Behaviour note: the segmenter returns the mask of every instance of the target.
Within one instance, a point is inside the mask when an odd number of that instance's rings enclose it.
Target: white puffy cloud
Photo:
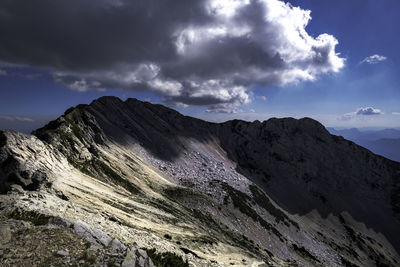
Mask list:
[[[376,109],[371,107],[362,107],[364,108],[360,108],[354,113],[357,115],[380,115],[384,113],[379,109]]]
[[[311,12],[279,0],[210,0],[198,1],[176,0],[145,1],[111,0],[92,1],[88,0],[63,2],[59,5],[51,4],[51,0],[44,0],[34,4],[19,0],[13,0],[4,5],[5,12],[11,15],[6,21],[0,16],[0,33],[5,41],[0,44],[0,61],[50,68],[53,72],[54,80],[73,90],[82,91],[93,89],[117,88],[129,90],[150,90],[162,96],[167,103],[178,105],[206,105],[209,111],[224,112],[237,112],[240,106],[250,102],[252,98],[251,90],[254,86],[267,88],[272,85],[282,86],[303,81],[314,81],[322,74],[338,72],[344,65],[345,60],[335,50],[338,42],[334,36],[324,33],[314,37],[307,33],[306,28],[311,19]],[[48,13],[57,18],[49,23],[34,24],[37,20],[42,22]],[[25,32],[33,28],[44,37],[30,39],[32,35]],[[46,51],[40,59],[32,49],[33,45],[39,51]],[[59,40],[69,40],[60,44]],[[13,32],[12,38],[6,35]]]
[[[383,61],[387,60],[387,57],[386,57],[382,55],[375,54],[370,56],[369,56],[365,58],[359,63],[363,64],[362,63],[372,64],[376,64]]]
[[[340,121],[349,121],[358,116],[363,116],[380,115],[385,114],[379,109],[378,109],[371,107],[360,107],[362,108],[358,108],[356,111],[347,113],[338,118],[336,118]]]

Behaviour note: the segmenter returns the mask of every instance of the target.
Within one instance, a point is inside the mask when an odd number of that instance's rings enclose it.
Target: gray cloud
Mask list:
[[[0,76],[6,76],[8,74],[6,70],[0,69]]]
[[[256,86],[285,85],[291,83],[314,80],[321,74],[340,71],[345,62],[334,50],[338,42],[332,35],[322,34],[314,39],[304,30],[311,18],[310,11],[295,7],[278,0],[139,0],[135,1],[121,0],[74,0],[70,1],[52,0],[33,1],[5,0],[0,5],[0,34],[3,40],[0,44],[0,60],[8,63],[47,68],[53,72],[54,80],[73,90],[83,91],[91,89],[120,88],[128,90],[150,90],[162,96],[165,102],[179,106],[194,105],[206,105],[209,111],[231,112],[252,100],[251,87]]]

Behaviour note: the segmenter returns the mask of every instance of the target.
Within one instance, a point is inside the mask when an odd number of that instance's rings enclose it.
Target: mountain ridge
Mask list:
[[[68,109],[60,118],[33,132],[33,136],[23,136],[14,132],[0,132],[0,155],[2,184],[14,172],[9,182],[22,184],[27,189],[41,190],[84,206],[81,198],[90,200],[107,210],[111,210],[129,222],[140,215],[131,216],[121,194],[133,201],[135,208],[144,205],[149,208],[141,212],[152,218],[151,210],[158,210],[165,216],[165,210],[178,221],[191,215],[190,226],[204,233],[211,231],[211,245],[189,245],[184,237],[192,231],[182,235],[180,228],[170,226],[173,232],[189,250],[209,260],[211,256],[203,253],[215,245],[215,236],[220,238],[219,246],[237,246],[236,253],[251,252],[252,256],[247,261],[261,260],[271,265],[288,266],[292,260],[303,266],[365,264],[380,263],[395,267],[399,255],[392,246],[399,248],[398,240],[400,196],[399,164],[378,156],[340,137],[330,135],[323,125],[309,118],[297,120],[290,118],[250,122],[235,120],[219,124],[184,116],[169,108],[132,99],[123,101],[115,97],[103,97],[88,104]],[[32,143],[53,156],[55,162],[49,165],[29,149],[37,150]],[[43,177],[34,172],[25,173],[24,167],[33,155],[39,173],[46,173]],[[121,193],[109,193],[114,197],[97,200],[90,195],[114,188]],[[169,220],[154,217],[153,230],[145,230],[160,235],[163,231],[160,222],[165,223]],[[162,240],[164,250],[184,254],[167,240]],[[223,266],[227,263],[220,247],[214,261]],[[201,265],[206,263],[190,254],[191,260]],[[103,225],[103,230],[116,231]],[[81,179],[89,187],[81,187]],[[244,234],[241,241],[236,233]],[[29,189],[29,178],[34,186]],[[30,155],[21,158],[18,154]],[[79,191],[83,196],[75,195]]]

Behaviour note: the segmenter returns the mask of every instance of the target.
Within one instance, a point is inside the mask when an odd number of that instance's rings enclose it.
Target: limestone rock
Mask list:
[[[117,239],[113,239],[110,246],[111,246],[112,249],[116,251],[122,251],[126,250],[126,246],[119,240]]]
[[[111,242],[113,238],[110,237],[104,232],[89,225],[82,221],[78,220],[78,221],[74,223],[74,229],[77,235],[85,239],[90,242],[93,246],[103,247],[107,247]]]
[[[140,249],[128,249],[126,256],[121,266],[124,267],[155,267],[155,266],[152,261],[144,250]]]
[[[134,249],[128,249],[126,256],[123,262],[122,263],[121,267],[136,267],[136,263],[137,259],[136,252]]]

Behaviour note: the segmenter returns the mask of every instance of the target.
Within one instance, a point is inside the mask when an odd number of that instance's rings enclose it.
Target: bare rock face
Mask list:
[[[3,192],[10,192],[3,203],[16,202],[20,210],[31,206],[35,206],[35,212],[16,213],[4,203],[0,210],[0,216],[9,216],[14,220],[40,222],[47,218],[37,214],[42,208],[53,215],[48,219],[50,227],[74,228],[73,234],[108,252],[106,259],[113,257],[122,266],[154,266],[149,255],[163,262],[170,260],[179,266],[186,266],[191,262],[197,266],[226,266],[230,265],[269,266],[288,266],[294,264],[302,266],[399,266],[400,256],[400,163],[383,158],[341,137],[332,135],[317,121],[307,118],[298,120],[289,118],[250,122],[236,120],[218,124],[187,117],[163,106],[131,99],[123,101],[115,97],[102,97],[88,105],[81,105],[67,110],[63,116],[28,135],[10,131],[0,131],[0,182]],[[126,247],[138,241],[141,246]],[[78,253],[70,251],[66,258]],[[142,246],[153,252],[148,255]]]
[[[61,172],[69,168],[66,160],[62,154],[54,150],[52,146],[46,144],[33,135],[27,135],[13,131],[0,131],[0,184],[1,182],[3,192],[9,189],[9,185],[14,184],[18,184],[27,189],[34,190],[38,189],[40,185],[51,183],[53,177],[57,172]]]

